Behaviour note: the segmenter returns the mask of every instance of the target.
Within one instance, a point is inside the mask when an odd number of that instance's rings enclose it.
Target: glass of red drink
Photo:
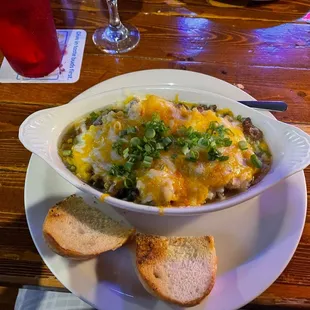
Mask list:
[[[49,0],[4,0],[0,2],[0,49],[14,70],[19,74],[26,77],[43,77],[54,71],[61,64],[61,53],[57,39],[57,35]]]

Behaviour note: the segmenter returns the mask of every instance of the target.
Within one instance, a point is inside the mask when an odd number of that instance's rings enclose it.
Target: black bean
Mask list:
[[[263,138],[263,134],[261,130],[254,126],[250,118],[245,118],[242,123],[244,134],[252,139],[253,141],[257,141],[262,139]]]
[[[114,197],[128,201],[135,201],[139,194],[138,189],[134,188],[121,188]]]
[[[176,106],[178,108],[184,107],[186,110],[189,110],[189,107],[186,105],[182,103],[177,103]]]
[[[199,106],[195,106],[192,108],[197,108],[198,111],[201,112],[209,110],[216,112],[217,108],[217,106],[215,105],[209,105],[211,106],[203,105],[197,105]]]

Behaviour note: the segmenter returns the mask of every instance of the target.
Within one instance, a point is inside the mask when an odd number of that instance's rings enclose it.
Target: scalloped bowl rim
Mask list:
[[[51,158],[55,160],[54,155],[49,158],[39,152],[30,141],[29,134],[27,136],[26,127],[31,125],[31,121],[36,121],[39,115],[46,115],[50,112],[59,111],[58,117],[64,116],[67,120],[60,131],[60,137],[69,125],[78,118],[65,113],[60,114],[61,110],[66,111],[74,106],[82,108],[83,112],[81,116],[100,108],[92,108],[90,104],[87,109],[85,106],[90,100],[101,99],[105,97],[112,96],[114,103],[101,104],[101,108],[112,105],[121,98],[123,99],[130,94],[147,94],[151,91],[155,92],[172,93],[174,96],[181,93],[186,96],[193,97],[198,96],[203,96],[203,100],[196,103],[209,104],[211,103],[219,105],[219,102],[214,102],[209,100],[218,100],[226,103],[221,105],[230,109],[236,114],[236,110],[244,111],[243,116],[250,116],[255,124],[258,120],[263,121],[265,125],[273,124],[268,129],[274,129],[273,134],[278,134],[278,129],[297,135],[296,141],[299,142],[297,138],[302,139],[303,144],[299,143],[302,147],[303,162],[296,162],[293,168],[284,166],[284,171],[278,171],[285,163],[285,154],[289,154],[288,150],[284,151],[285,146],[281,149],[281,154],[276,153],[280,162],[275,165],[275,160],[272,164],[271,169],[267,174],[260,182],[243,192],[238,193],[226,199],[207,203],[199,206],[167,207],[150,206],[122,200],[111,196],[107,196],[104,201],[109,204],[123,209],[141,213],[158,214],[185,216],[216,211],[235,206],[243,202],[255,197],[287,177],[305,168],[310,164],[310,136],[298,128],[281,122],[243,105],[232,99],[213,93],[203,90],[170,85],[152,85],[148,86],[142,86],[126,87],[101,93],[74,101],[74,104],[65,105],[53,108],[38,111],[30,115],[22,124],[19,131],[19,138],[25,147],[42,158],[65,179],[77,188],[94,196],[100,200],[103,193],[97,190],[79,179],[65,167],[58,154],[58,149],[59,135],[57,138],[57,143],[50,143],[50,139],[44,140],[48,147],[46,152],[56,151],[58,158],[62,164],[57,166],[51,162]],[[275,137],[272,145],[270,140],[272,135],[266,134],[265,129],[258,126],[264,133],[268,144],[274,156],[275,148],[274,143],[279,149],[279,143]],[[43,130],[34,130],[38,139],[43,136]],[[185,99],[180,95],[180,101]],[[187,101],[195,102],[196,100],[185,100]],[[276,173],[271,173],[274,168]],[[289,145],[289,151],[293,147]],[[282,160],[282,166],[280,164]]]

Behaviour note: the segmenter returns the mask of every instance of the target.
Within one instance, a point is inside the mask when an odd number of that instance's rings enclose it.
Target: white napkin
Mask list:
[[[43,290],[37,289],[26,289],[22,288],[24,289],[19,289],[18,295],[16,301],[14,310],[88,310],[95,309],[90,306],[74,295],[70,293],[50,291]]]

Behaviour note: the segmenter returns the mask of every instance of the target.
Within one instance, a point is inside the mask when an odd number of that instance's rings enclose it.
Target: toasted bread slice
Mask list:
[[[136,265],[139,277],[145,288],[156,296],[166,301],[182,306],[194,306],[200,303],[211,291],[214,285],[217,267],[217,259],[215,250],[213,237],[208,236],[198,237],[170,237],[150,236],[142,234],[136,234]]]
[[[73,195],[60,202],[50,209],[45,219],[43,226],[43,235],[46,242],[52,250],[62,256],[74,259],[88,259],[96,256],[103,252],[116,249],[120,247],[133,235],[135,229],[129,229],[124,227],[104,214],[96,208],[88,206],[81,197]]]

